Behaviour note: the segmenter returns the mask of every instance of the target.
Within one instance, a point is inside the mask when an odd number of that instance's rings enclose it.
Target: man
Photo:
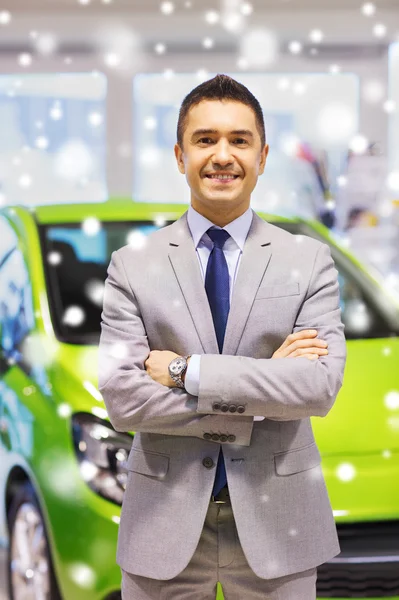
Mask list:
[[[335,524],[309,417],[328,415],[343,381],[346,347],[340,312],[337,273],[328,246],[307,236],[294,236],[262,220],[250,207],[250,195],[264,169],[268,152],[261,105],[245,86],[224,75],[218,75],[189,92],[180,109],[175,150],[178,168],[186,177],[191,193],[190,207],[175,223],[151,233],[142,249],[125,246],[112,254],[105,287],[99,366],[99,387],[116,431],[136,431],[128,461],[128,477],[119,530],[117,560],[122,569],[122,600],[177,599],[214,599],[217,581],[222,583],[225,600],[311,600],[316,598],[317,566],[341,552]]]

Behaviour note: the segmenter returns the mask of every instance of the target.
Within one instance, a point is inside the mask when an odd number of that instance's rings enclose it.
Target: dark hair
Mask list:
[[[180,108],[177,129],[177,141],[180,147],[183,148],[183,135],[186,124],[188,113],[191,107],[198,104],[203,100],[218,100],[225,99],[243,103],[251,108],[255,114],[257,128],[261,138],[261,143],[262,149],[266,142],[266,138],[264,121],[262,109],[260,103],[250,91],[242,84],[227,75],[221,74],[217,74],[215,77],[202,83],[193,89],[184,99]]]

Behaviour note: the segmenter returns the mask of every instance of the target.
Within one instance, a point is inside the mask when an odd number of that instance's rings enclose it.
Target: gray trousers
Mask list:
[[[172,580],[158,580],[135,575],[122,570],[122,600],[215,600],[217,582],[222,583],[224,600],[316,600],[317,567],[301,572],[273,579],[261,579],[250,569],[240,544],[230,501],[224,504],[210,502],[201,536],[196,550],[187,567]]]

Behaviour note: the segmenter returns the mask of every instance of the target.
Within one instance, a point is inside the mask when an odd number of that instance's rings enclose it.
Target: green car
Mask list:
[[[3,207],[0,212],[0,329],[1,351],[0,406],[0,581],[2,598],[22,600],[120,600],[121,573],[115,561],[118,524],[127,475],[126,463],[133,436],[113,431],[97,383],[97,351],[100,333],[103,286],[112,252],[126,244],[141,244],[151,231],[176,221],[187,209],[187,205],[139,204],[127,199],[111,199],[107,203],[26,207]],[[258,213],[262,218],[293,233],[313,236],[330,245],[339,274],[342,314],[348,346],[344,386],[327,418],[312,417],[315,436],[322,455],[322,466],[336,520],[342,553],[318,568],[318,598],[399,598],[399,304],[395,295],[384,288],[383,282],[357,262],[321,224]]]

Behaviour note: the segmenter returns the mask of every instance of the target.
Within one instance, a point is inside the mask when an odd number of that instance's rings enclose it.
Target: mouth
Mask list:
[[[212,183],[217,184],[221,184],[225,185],[231,183],[237,179],[239,178],[239,176],[234,174],[218,175],[205,174],[205,178],[211,181]]]

